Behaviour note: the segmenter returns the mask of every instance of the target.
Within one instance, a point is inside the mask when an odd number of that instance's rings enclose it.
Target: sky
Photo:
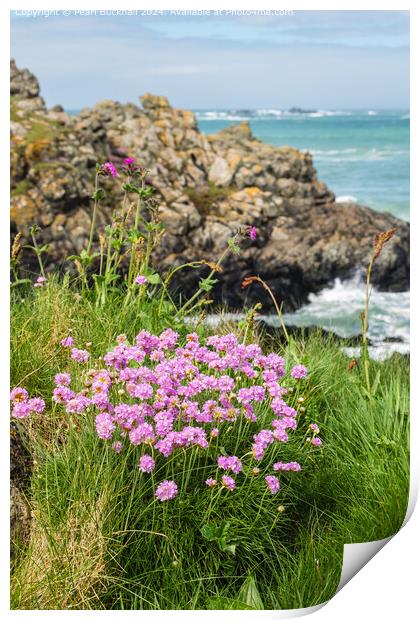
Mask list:
[[[42,94],[49,106],[59,103],[67,109],[79,109],[105,99],[136,103],[141,94],[148,92],[167,96],[173,106],[196,109],[289,108],[293,106],[321,109],[380,109],[409,108],[409,13],[405,11],[294,11],[292,15],[270,16],[176,16],[169,11],[157,16],[128,15],[75,15],[76,11],[67,11],[68,15],[28,16],[13,10],[11,18],[11,54],[19,67],[26,67],[39,78]]]

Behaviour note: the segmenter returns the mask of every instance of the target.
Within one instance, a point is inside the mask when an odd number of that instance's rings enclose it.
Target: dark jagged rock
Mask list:
[[[296,308],[306,300],[310,292],[317,292],[338,277],[345,279],[352,276],[356,269],[365,267],[371,255],[375,235],[392,227],[397,227],[397,234],[385,247],[373,270],[373,283],[382,290],[401,291],[409,288],[409,224],[390,215],[357,205],[336,203],[334,195],[317,176],[310,154],[288,146],[274,147],[254,138],[248,123],[234,125],[212,136],[206,136],[199,132],[194,114],[189,111],[172,108],[165,97],[147,94],[141,98],[142,107],[105,100],[71,117],[56,106],[49,111],[40,97],[37,79],[26,70],[18,70],[12,61],[11,88],[12,233],[19,231],[27,235],[30,224],[37,223],[42,227],[42,241],[50,245],[50,269],[87,245],[92,207],[90,200],[96,161],[109,159],[117,164],[126,156],[135,157],[140,164],[150,169],[150,183],[154,185],[161,199],[160,216],[167,231],[154,259],[160,269],[198,259],[214,260],[225,248],[227,239],[241,225],[255,225],[258,229],[258,240],[245,242],[241,256],[227,259],[219,287],[215,291],[216,299],[237,307],[243,305],[242,278],[255,273],[267,281],[286,309]],[[121,198],[119,190],[110,188],[110,200],[101,207],[98,220],[99,228],[110,221],[112,210]],[[196,286],[197,272],[182,271],[182,279],[177,282],[187,295]],[[260,292],[252,287],[246,292],[249,303],[261,297]]]

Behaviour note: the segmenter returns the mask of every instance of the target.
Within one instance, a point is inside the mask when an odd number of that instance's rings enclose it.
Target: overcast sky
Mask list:
[[[296,11],[294,15],[274,17],[180,17],[167,15],[146,17],[74,16],[27,17],[11,15],[11,52],[19,67],[27,67],[39,78],[43,95],[49,106],[60,102],[66,109],[78,109],[104,99],[136,102],[139,95],[147,91],[167,96],[173,105],[188,108],[287,108],[295,106],[323,109],[369,108],[409,108],[409,14],[401,11]]]

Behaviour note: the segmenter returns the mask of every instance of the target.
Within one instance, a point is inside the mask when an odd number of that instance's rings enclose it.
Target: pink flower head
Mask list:
[[[123,444],[119,441],[116,441],[112,443],[112,448],[116,453],[120,453],[121,452],[123,448]]]
[[[11,391],[10,396],[10,400],[14,403],[21,403],[27,401],[28,397],[28,392],[23,388],[19,387],[16,387]]]
[[[27,402],[16,402],[13,407],[12,412],[12,416],[16,418],[22,418],[27,417],[29,416],[31,412],[29,406]]]
[[[268,488],[272,494],[276,494],[279,491],[280,487],[280,483],[277,477],[275,476],[269,475],[265,477],[265,480]]]
[[[101,439],[110,439],[116,427],[113,421],[112,416],[108,413],[101,413],[96,416],[95,421],[96,430],[98,435]]]
[[[306,377],[308,373],[308,371],[306,367],[302,365],[297,365],[292,368],[291,373],[290,373],[293,378],[298,379],[302,379]]]
[[[235,456],[219,456],[217,462],[218,468],[222,469],[226,471],[231,471],[236,474],[242,472],[242,464],[239,458]]]
[[[129,157],[124,159],[124,164],[127,166],[129,166],[135,162],[134,158]]]
[[[319,428],[317,424],[315,423],[311,423],[309,426],[309,427],[314,433],[318,433],[319,432]]]
[[[35,284],[34,282],[34,287],[43,287],[46,281],[46,278],[42,276],[38,276],[40,277],[37,277]]]
[[[175,498],[178,492],[178,487],[174,481],[165,480],[159,484],[156,490],[155,494],[157,498],[161,501],[166,501]]]
[[[150,455],[146,454],[145,454],[140,458],[138,466],[139,470],[145,473],[149,473],[153,471],[155,467],[155,461]]]
[[[71,381],[71,377],[69,373],[59,373],[55,375],[54,381],[57,386],[69,386]]]
[[[78,414],[83,413],[88,406],[91,405],[91,399],[79,394],[72,398],[66,401],[66,412],[71,413],[76,413]]]
[[[27,404],[31,412],[40,413],[42,413],[45,409],[45,401],[41,398],[32,398],[27,401]]]
[[[222,485],[227,489],[230,491],[232,491],[235,489],[236,485],[235,481],[232,477],[227,475],[223,475],[222,478]]]
[[[214,428],[210,431],[210,435],[212,438],[216,438],[219,434],[219,430],[218,428]]]
[[[212,488],[216,486],[217,485],[217,481],[214,478],[210,477],[205,482],[206,485]]]
[[[319,437],[315,437],[311,440],[311,444],[318,447],[322,445],[322,441]]]
[[[257,228],[254,226],[250,226],[247,231],[248,237],[253,241],[255,241],[257,237]]]
[[[138,275],[135,279],[135,283],[138,285],[145,285],[147,282],[147,277],[143,275]]]
[[[109,176],[114,177],[118,176],[118,173],[114,165],[110,162],[106,162],[101,166],[101,170],[105,175]]]
[[[73,346],[74,341],[72,337],[70,336],[68,336],[60,341],[60,344],[64,347],[65,347],[69,348]]]
[[[89,352],[86,350],[74,348],[72,348],[71,353],[71,358],[80,363],[87,363],[89,359]]]

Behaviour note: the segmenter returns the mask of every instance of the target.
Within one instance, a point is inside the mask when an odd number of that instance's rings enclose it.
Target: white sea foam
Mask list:
[[[377,114],[377,112],[372,110],[368,110],[370,111],[367,111],[367,115],[370,116],[376,116]]]
[[[284,314],[285,325],[302,327],[317,326],[343,337],[353,337],[361,334],[361,325],[360,314],[364,307],[364,283],[360,274],[346,281],[337,279],[332,286],[309,296],[309,303],[293,313]],[[370,298],[368,338],[371,342],[370,353],[374,359],[382,360],[397,352],[404,354],[409,353],[409,320],[410,292],[392,293],[373,290]],[[224,313],[207,316],[206,322],[214,327],[226,323],[242,320],[246,316],[242,313]],[[260,320],[271,326],[280,326],[277,314],[261,315]],[[343,352],[352,357],[359,357],[360,347],[343,347]]]
[[[353,196],[349,195],[345,195],[341,196],[337,196],[335,202],[338,203],[357,203],[357,198]]]
[[[309,303],[294,313],[284,315],[286,323],[299,326],[316,325],[332,331],[343,337],[347,337],[360,334],[361,330],[360,314],[364,307],[365,286],[360,274],[351,279],[343,281],[336,279],[333,286],[325,289],[319,293],[309,295]],[[383,292],[372,290],[369,309],[369,323],[368,336],[374,346],[383,344],[386,339],[399,339],[403,345],[409,345],[409,329],[410,295],[408,291],[399,293]]]
[[[294,119],[305,118],[318,118],[340,116],[350,116],[354,113],[348,111],[322,110],[308,111],[295,111],[267,108],[269,109],[241,110],[209,110],[205,111],[201,110],[196,111],[197,120],[227,120],[238,121],[255,119],[254,120]]]

